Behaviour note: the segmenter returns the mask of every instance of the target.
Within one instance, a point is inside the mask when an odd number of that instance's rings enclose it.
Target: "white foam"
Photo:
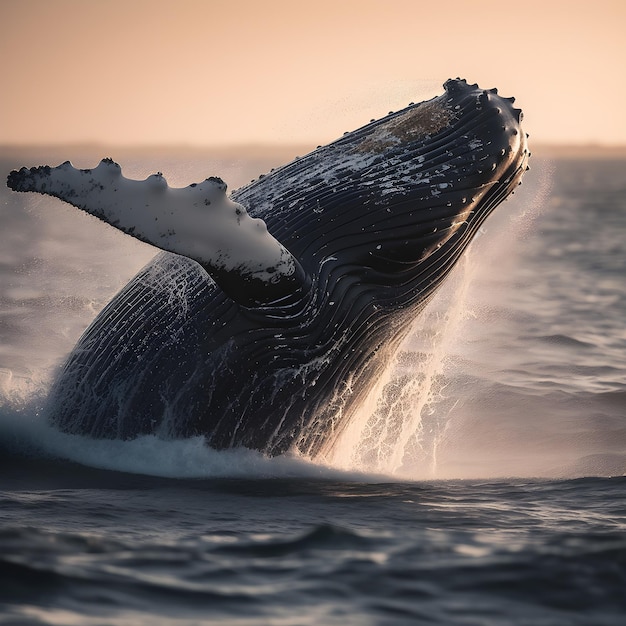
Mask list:
[[[164,440],[152,435],[142,436],[130,441],[99,439],[62,433],[47,422],[44,410],[33,404],[23,405],[5,402],[0,402],[0,441],[18,454],[42,455],[71,461],[94,468],[145,475],[182,479],[239,478],[307,478],[378,482],[389,479],[383,476],[339,469],[295,455],[287,455],[270,458],[259,452],[242,448],[219,451],[209,448],[201,436],[179,440]]]

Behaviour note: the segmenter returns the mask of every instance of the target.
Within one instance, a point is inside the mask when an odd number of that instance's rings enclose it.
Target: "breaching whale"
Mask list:
[[[96,437],[130,439],[146,433],[174,439],[202,435],[209,446],[219,449],[242,446],[274,455],[293,449],[312,456],[332,445],[406,334],[412,322],[448,274],[489,213],[512,193],[526,171],[529,154],[519,109],[513,108],[513,100],[458,79],[445,82],[443,95],[392,113],[265,175],[227,196],[225,183],[215,176],[181,189],[169,188],[161,173],[140,181],[126,180],[117,164],[106,158],[95,169],[77,170],[68,162],[56,167],[42,166],[10,172],[7,185],[13,190],[37,192],[57,197],[163,250],[106,305],[82,336],[56,378],[50,393],[50,418],[62,431]]]

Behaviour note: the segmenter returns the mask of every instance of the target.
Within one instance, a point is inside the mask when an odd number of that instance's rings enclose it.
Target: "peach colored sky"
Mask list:
[[[418,0],[290,0],[0,0],[0,59],[3,86],[0,101],[0,143],[97,142],[133,144],[172,143],[213,144],[268,142],[288,143],[301,142],[324,143],[394,109],[439,94],[446,78],[461,76],[486,88],[496,86],[503,95],[514,95],[525,112],[525,128],[537,142],[626,144],[626,123],[623,112],[626,101],[626,0],[531,0],[516,2],[486,0],[429,2]]]

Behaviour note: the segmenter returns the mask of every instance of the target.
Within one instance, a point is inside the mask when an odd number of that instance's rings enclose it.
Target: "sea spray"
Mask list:
[[[467,357],[477,350],[476,344],[491,336],[483,300],[499,299],[511,265],[519,261],[520,244],[529,233],[535,220],[541,213],[551,190],[554,171],[553,164],[543,162],[520,195],[522,200],[515,203],[513,211],[497,212],[481,230],[461,261],[440,291],[416,321],[404,343],[391,360],[383,376],[372,388],[367,398],[326,459],[335,466],[369,472],[379,472],[405,479],[441,478],[447,470],[441,466],[438,454],[442,446],[454,448],[455,442],[448,440],[463,416],[462,406],[467,397],[478,392],[468,384]]]
[[[379,472],[390,475],[403,474],[405,456],[409,455],[413,467],[416,461],[423,467],[423,477],[435,475],[436,471],[436,451],[439,439],[445,430],[446,403],[450,401],[445,392],[446,381],[445,366],[451,343],[455,341],[459,324],[467,313],[465,304],[467,289],[471,281],[468,261],[464,259],[446,285],[415,323],[407,339],[391,361],[382,379],[374,386],[365,402],[329,456],[331,462],[339,467],[350,468],[368,472]]]

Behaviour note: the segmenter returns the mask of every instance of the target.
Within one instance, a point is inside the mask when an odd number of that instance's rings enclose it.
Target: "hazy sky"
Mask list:
[[[497,87],[504,96],[514,95],[525,113],[525,128],[537,142],[626,144],[626,0],[427,1],[413,0],[0,0],[0,60],[3,86],[0,101],[0,143],[76,142],[217,144],[267,142],[324,143],[387,112],[441,93],[441,84],[449,77],[462,76],[484,88]]]

